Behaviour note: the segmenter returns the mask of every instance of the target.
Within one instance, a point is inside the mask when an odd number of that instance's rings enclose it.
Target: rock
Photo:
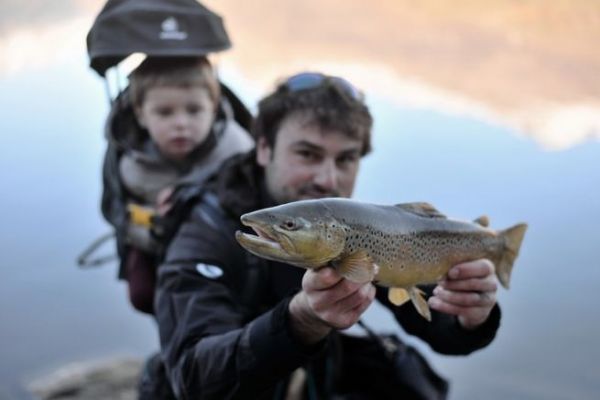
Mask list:
[[[143,364],[143,360],[119,358],[115,359],[68,364],[49,375],[36,380],[28,386],[29,391],[43,400],[96,400],[103,399],[126,400],[137,400],[137,385]]]

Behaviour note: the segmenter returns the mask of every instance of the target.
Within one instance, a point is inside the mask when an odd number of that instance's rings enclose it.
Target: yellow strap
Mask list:
[[[130,203],[127,207],[128,207],[129,215],[130,222],[136,225],[140,225],[145,227],[150,228],[152,224],[152,219],[156,213],[153,209],[141,206],[137,204]]]

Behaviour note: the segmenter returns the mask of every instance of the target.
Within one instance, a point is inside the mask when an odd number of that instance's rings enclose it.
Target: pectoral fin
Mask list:
[[[402,288],[395,288],[393,287],[388,289],[388,298],[393,305],[399,306],[410,300],[410,298],[409,294],[406,289]]]
[[[362,251],[358,251],[347,256],[334,261],[332,263],[340,275],[349,280],[358,283],[365,283],[373,280],[378,271],[378,267],[372,260],[366,252]]]
[[[429,321],[431,321],[431,313],[427,302],[424,296],[424,292],[416,287],[412,287],[408,289],[409,296],[412,302],[419,314]]]

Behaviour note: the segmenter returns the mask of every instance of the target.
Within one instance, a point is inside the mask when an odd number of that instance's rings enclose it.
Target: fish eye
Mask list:
[[[281,227],[288,230],[293,230],[297,228],[295,221],[291,220],[287,220],[281,224]]]

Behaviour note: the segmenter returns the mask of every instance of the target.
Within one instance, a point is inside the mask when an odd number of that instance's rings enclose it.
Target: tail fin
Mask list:
[[[509,289],[510,278],[514,262],[517,256],[527,228],[527,224],[521,223],[499,232],[500,236],[504,238],[505,242],[505,248],[496,267],[496,273],[500,282],[504,288]]]

